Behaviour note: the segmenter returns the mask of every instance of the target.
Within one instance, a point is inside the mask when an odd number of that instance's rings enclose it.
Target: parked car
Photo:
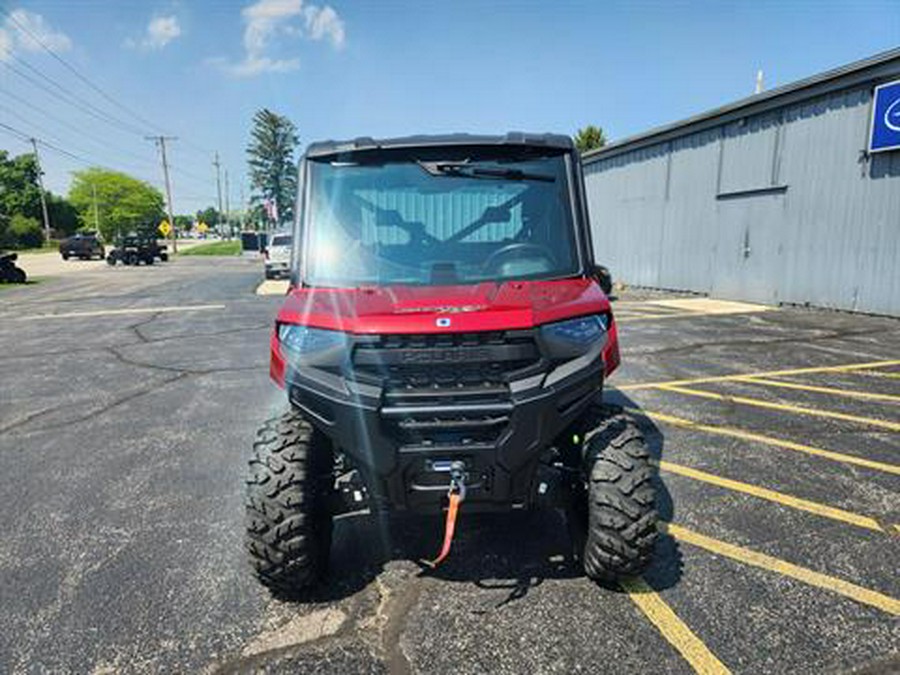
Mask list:
[[[105,248],[96,233],[92,232],[80,232],[62,240],[59,245],[59,251],[64,261],[72,257],[77,257],[81,259],[89,259],[96,256],[101,260],[105,258]]]
[[[292,242],[293,240],[291,233],[276,233],[272,236],[270,245],[264,250],[265,266],[265,279],[274,279],[288,276],[291,257]]]
[[[267,240],[268,236],[266,232],[245,231],[240,234],[242,249],[242,255],[258,256],[264,252],[267,246]]]

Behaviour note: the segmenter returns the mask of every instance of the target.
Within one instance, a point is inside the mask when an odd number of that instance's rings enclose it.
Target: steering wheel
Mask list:
[[[530,252],[549,261],[553,267],[556,263],[554,257],[549,249],[544,246],[538,244],[523,242],[516,242],[504,246],[491,254],[486,260],[483,265],[483,269],[488,272],[493,272],[498,265],[497,263],[501,258],[508,257],[518,257],[525,253]]]

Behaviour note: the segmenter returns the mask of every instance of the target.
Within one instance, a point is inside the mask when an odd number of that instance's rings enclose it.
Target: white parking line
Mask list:
[[[16,317],[12,320],[23,321],[46,320],[68,318],[75,318],[134,314],[182,312],[226,309],[224,304],[211,304],[209,305],[154,307],[142,307],[118,309],[60,313],[42,314]]]
[[[257,295],[286,295],[290,281],[284,280],[265,280],[257,287],[256,292]]]

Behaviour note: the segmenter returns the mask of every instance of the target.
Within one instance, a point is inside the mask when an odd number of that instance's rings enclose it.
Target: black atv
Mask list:
[[[113,266],[120,262],[125,265],[138,265],[142,262],[146,265],[152,265],[158,257],[161,261],[165,261],[169,258],[165,252],[165,246],[159,246],[153,237],[143,237],[135,235],[127,235],[119,239],[116,243],[116,247],[106,258],[108,265]]]
[[[22,284],[26,283],[27,277],[26,272],[14,264],[18,257],[16,253],[8,252],[0,252],[0,282],[14,283],[18,283]]]

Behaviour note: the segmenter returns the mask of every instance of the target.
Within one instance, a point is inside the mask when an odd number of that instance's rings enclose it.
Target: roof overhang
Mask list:
[[[697,115],[610,143],[601,148],[584,154],[581,159],[586,164],[605,159],[630,151],[708,129],[740,119],[829,93],[857,87],[861,85],[874,85],[897,77],[900,72],[900,47],[826,72],[751,96]]]

